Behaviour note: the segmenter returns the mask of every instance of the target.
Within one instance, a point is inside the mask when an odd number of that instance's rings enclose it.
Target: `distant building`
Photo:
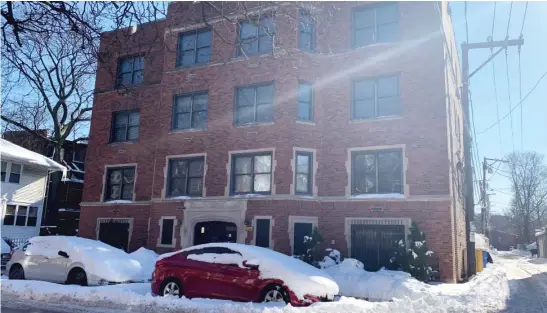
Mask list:
[[[2,219],[1,234],[7,241],[16,244],[24,242],[31,237],[39,235],[47,183],[48,174],[52,171],[62,171],[66,173],[66,167],[59,164],[44,156],[21,147],[1,138],[1,144],[0,148],[1,166],[1,215]]]
[[[547,227],[544,227],[544,228],[540,230],[535,233],[536,241],[538,252],[538,256],[542,258],[547,258]]]
[[[85,170],[85,159],[87,148],[87,143],[77,143],[67,140],[64,146],[63,160],[60,162],[68,169],[66,177],[59,182],[58,187],[57,196],[53,197],[51,193],[53,176],[49,176],[43,215],[41,220],[42,234],[76,235],[78,231],[80,208],[80,203],[82,199],[83,186]],[[53,147],[49,144],[47,140],[38,138],[24,131],[8,131],[3,134],[4,139],[47,157],[53,156]],[[47,137],[49,131],[41,129],[40,133]]]
[[[510,216],[500,215],[492,215],[490,218],[490,227],[489,232],[490,244],[498,250],[505,251],[509,250],[512,247],[517,249],[518,240],[518,236],[513,227]]]

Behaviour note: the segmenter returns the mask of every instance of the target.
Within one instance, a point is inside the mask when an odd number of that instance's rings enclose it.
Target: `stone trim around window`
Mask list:
[[[136,198],[136,194],[135,192],[138,176],[138,167],[137,163],[127,163],[125,164],[108,164],[104,166],[103,176],[102,181],[102,188],[100,196],[100,202],[105,203],[104,196],[105,198],[106,185],[107,173],[110,168],[125,167],[134,167],[135,169],[133,188],[133,197],[131,201],[134,202]]]
[[[311,153],[313,161],[312,162],[312,182],[311,186],[312,188],[310,196],[317,196],[318,192],[318,187],[316,183],[316,178],[317,174],[318,164],[316,156],[318,151],[315,149],[297,147],[293,147],[293,153],[291,161],[292,179],[290,186],[290,194],[292,195],[303,196],[296,193],[296,154],[299,152]]]
[[[316,216],[296,216],[290,215],[289,217],[289,221],[288,230],[290,241],[290,252],[291,256],[294,250],[294,227],[295,223],[311,223],[312,225],[312,230],[316,227],[318,227],[318,217]]]
[[[411,226],[411,218],[366,218],[346,217],[345,222],[344,233],[348,250],[348,257],[351,256],[351,225],[359,224],[360,225],[403,225],[405,230],[405,234],[408,234]],[[405,245],[408,246],[408,240],[406,235],[405,238]]]
[[[95,229],[96,231],[96,240],[99,240],[100,224],[105,223],[112,221],[120,223],[128,223],[129,227],[128,232],[129,232],[128,239],[128,247],[130,247],[130,244],[132,236],[134,221],[135,220],[131,217],[98,217]]]
[[[160,227],[159,234],[156,245],[158,247],[171,248],[175,248],[176,246],[177,238],[175,230],[176,230],[176,226],[178,225],[178,220],[176,216],[163,216],[159,219],[159,223],[158,221]],[[172,242],[170,245],[161,243],[163,230],[163,221],[166,220],[173,220]]]
[[[225,197],[231,197],[232,177],[232,163],[234,155],[243,154],[249,154],[265,152],[272,154],[271,185],[271,192],[269,195],[276,195],[275,173],[275,169],[277,164],[275,156],[275,148],[263,148],[261,149],[239,150],[228,151],[228,161],[226,165],[227,177],[227,183],[225,189]]]
[[[409,187],[407,181],[408,159],[406,152],[406,144],[396,144],[394,145],[379,146],[363,147],[358,147],[348,148],[347,151],[346,169],[348,180],[345,189],[345,197],[352,197],[351,191],[352,185],[352,152],[366,151],[389,150],[397,149],[401,149],[403,164],[402,163],[403,173],[403,195],[406,199],[409,195]]]
[[[166,156],[166,160],[163,169],[163,186],[161,192],[161,199],[175,199],[179,197],[167,197],[167,190],[169,175],[169,163],[171,159],[189,158],[204,157],[203,180],[202,193],[202,197],[206,197],[206,183],[205,185],[207,171],[208,167],[207,162],[207,153],[196,153],[194,154],[172,155]]]
[[[256,245],[256,241],[257,221],[259,219],[268,219],[270,220],[269,239],[269,249],[275,250],[274,249],[274,242],[272,234],[272,232],[274,224],[274,220],[272,216],[255,216],[252,221],[253,232],[253,236],[250,244],[252,245]]]

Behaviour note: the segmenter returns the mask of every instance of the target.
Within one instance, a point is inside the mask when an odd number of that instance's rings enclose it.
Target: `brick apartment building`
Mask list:
[[[393,240],[403,237],[412,220],[418,224],[439,261],[441,280],[456,281],[462,277],[465,264],[465,216],[462,199],[462,116],[458,90],[460,75],[449,7],[446,2],[359,3],[327,2],[297,6],[287,3],[273,7],[247,2],[244,16],[240,2],[217,3],[223,10],[215,10],[204,3],[172,2],[165,20],[104,35],[100,48],[105,61],[99,64],[86,168],[87,172],[81,209],[80,233],[132,251],[144,245],[161,253],[209,241],[236,241],[268,247],[291,255],[303,252],[303,237],[317,227],[328,245],[341,251],[343,255],[359,258],[373,271],[386,263]]]

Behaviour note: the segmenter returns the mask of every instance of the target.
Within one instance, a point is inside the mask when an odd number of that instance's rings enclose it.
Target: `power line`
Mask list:
[[[493,54],[493,49],[490,49],[491,53],[492,61],[492,75],[494,87],[494,92],[496,108],[496,116],[499,121],[500,116],[499,113],[499,103],[498,96],[496,79],[495,70],[495,61],[492,56]],[[492,24],[492,28],[490,40],[494,41],[493,40],[495,24],[496,12],[496,2],[494,2],[494,7]],[[501,130],[501,126],[502,125],[498,124],[498,130],[500,149],[500,153],[502,156],[503,152],[503,148]]]
[[[513,151],[515,150],[514,141],[514,134],[513,123],[511,105],[512,100],[511,99],[511,90],[509,74],[508,57],[508,52],[506,47],[505,54],[506,68],[507,88],[509,104],[509,106],[510,112],[509,110],[510,118],[511,135],[512,141]]]
[[[522,99],[522,83],[521,62],[521,46],[519,46],[518,49],[518,60],[519,82],[519,97],[521,101]],[[521,146],[521,150],[523,150],[523,140],[524,136],[523,135],[523,108],[524,107],[520,106],[520,124]],[[528,4],[528,0],[526,3],[524,12],[523,17],[522,26],[521,24],[520,38],[522,38],[523,34],[523,32],[526,16]]]
[[[466,33],[466,42],[469,43],[468,31],[468,27],[467,10],[467,1],[465,1],[464,6],[465,25]]]
[[[510,37],[508,36],[509,34],[509,30],[511,18],[513,3],[513,1],[511,1],[510,6],[509,16],[508,21],[506,34],[506,38]]]
[[[510,112],[503,116],[502,118],[495,122],[484,130],[480,132],[477,133],[477,135],[482,134],[489,130],[498,124],[503,120],[509,116],[512,111],[513,111],[525,101],[532,92],[536,89],[539,84],[547,74],[547,70],[538,80],[532,88],[521,101],[512,108]]]
[[[492,27],[491,36],[491,40],[493,40],[494,32],[495,23],[496,11],[496,2],[494,2],[494,9],[493,16]]]

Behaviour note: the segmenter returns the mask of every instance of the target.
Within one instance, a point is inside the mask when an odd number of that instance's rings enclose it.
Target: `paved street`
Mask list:
[[[11,308],[1,307],[1,312],[4,313],[63,313],[65,312],[57,311],[46,310],[36,309],[17,309]]]
[[[503,256],[504,268],[508,276],[510,291],[510,298],[507,302],[507,309],[505,312],[515,313],[542,312],[547,312],[547,260],[543,259],[531,260],[530,262],[524,261],[521,257],[506,255]]]

